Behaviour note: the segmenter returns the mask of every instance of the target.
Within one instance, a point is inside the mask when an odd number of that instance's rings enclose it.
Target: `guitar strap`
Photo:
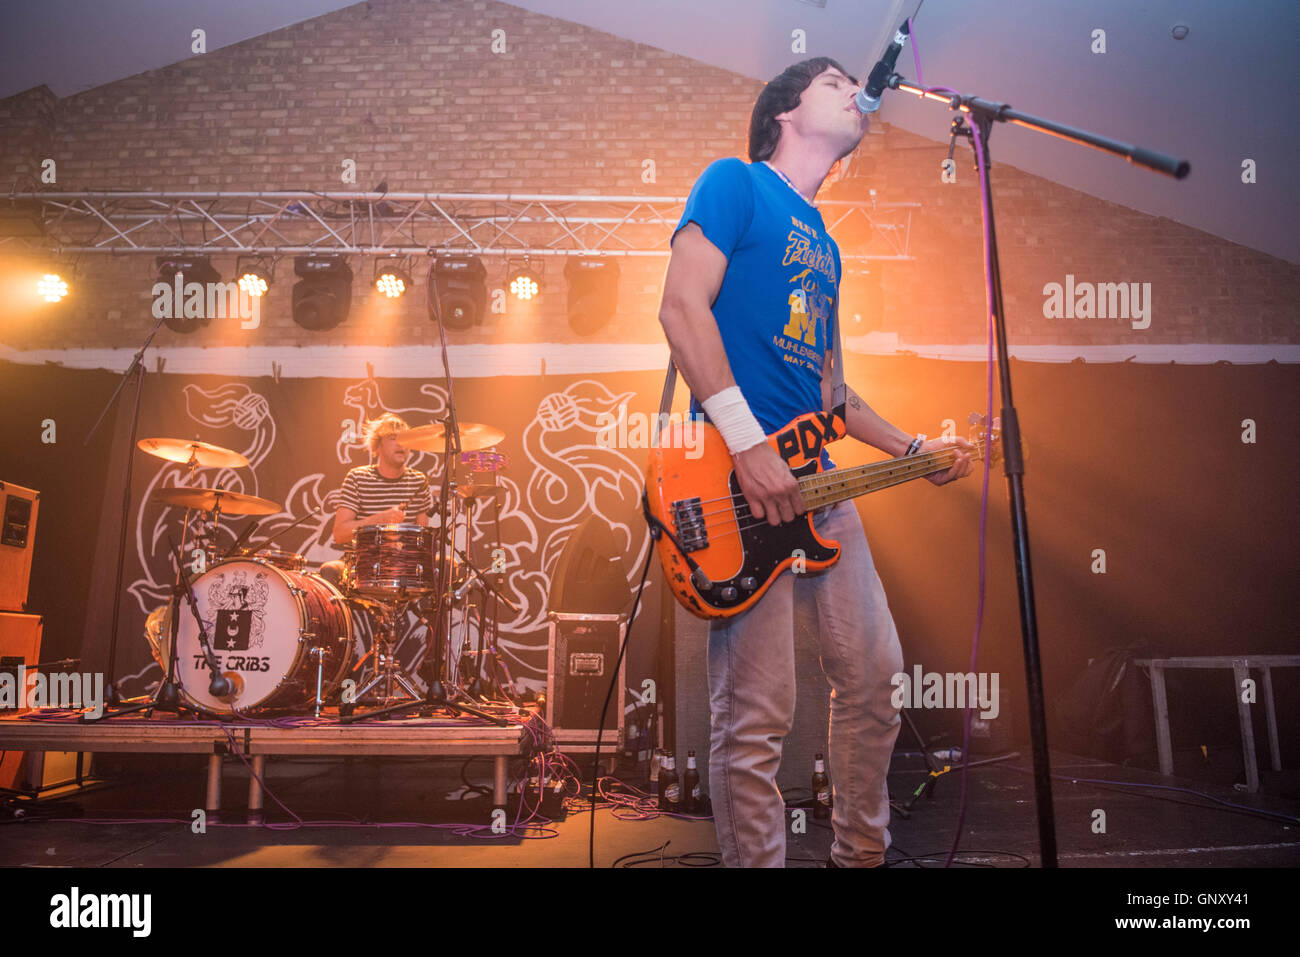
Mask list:
[[[834,330],[832,349],[832,398],[831,402],[834,418],[840,423],[847,423],[847,413],[846,406],[847,388],[845,383],[841,337],[841,325],[839,315],[839,288],[832,307]],[[667,422],[667,416],[670,411],[675,391],[677,370],[670,353],[657,422],[661,426]],[[657,445],[661,428],[652,428],[651,445]]]

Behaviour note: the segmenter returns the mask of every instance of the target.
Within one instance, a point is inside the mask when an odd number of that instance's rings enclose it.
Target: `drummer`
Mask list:
[[[432,492],[428,478],[420,472],[405,466],[411,452],[397,441],[394,434],[408,430],[408,426],[401,418],[391,413],[386,413],[366,423],[364,437],[372,458],[372,464],[351,469],[345,478],[340,491],[340,504],[334,520],[333,541],[337,546],[351,545],[354,531],[365,526],[403,523],[427,526],[432,505]],[[337,582],[343,570],[343,562],[327,562],[321,569],[322,575]]]

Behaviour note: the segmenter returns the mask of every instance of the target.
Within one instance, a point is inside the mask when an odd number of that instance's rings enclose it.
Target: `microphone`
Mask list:
[[[887,86],[888,77],[894,72],[894,67],[899,54],[905,45],[911,29],[905,20],[896,33],[891,43],[878,63],[872,68],[864,88],[857,93],[854,99],[854,103],[859,112],[867,114],[876,112],[880,108],[882,95]]]

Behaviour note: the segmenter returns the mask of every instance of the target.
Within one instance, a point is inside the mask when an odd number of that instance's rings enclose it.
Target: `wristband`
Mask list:
[[[738,386],[731,386],[700,402],[710,420],[722,436],[731,454],[735,455],[766,441],[766,436],[747,404]]]
[[[927,435],[918,433],[906,450],[904,457],[912,456],[918,452],[921,446],[927,439]]]

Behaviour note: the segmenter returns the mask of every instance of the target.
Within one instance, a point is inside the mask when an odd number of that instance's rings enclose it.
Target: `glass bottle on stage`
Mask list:
[[[665,751],[658,778],[658,809],[664,811],[679,812],[681,808],[681,787],[679,777],[675,767],[675,759],[673,751]]]
[[[812,777],[811,787],[813,794],[813,819],[827,819],[831,816],[832,802],[831,782],[825,770],[824,755],[818,752],[815,756],[814,770]]]
[[[702,812],[702,798],[700,784],[700,776],[697,769],[696,756],[695,750],[688,750],[687,763],[682,782],[682,809],[684,813],[696,814]]]

